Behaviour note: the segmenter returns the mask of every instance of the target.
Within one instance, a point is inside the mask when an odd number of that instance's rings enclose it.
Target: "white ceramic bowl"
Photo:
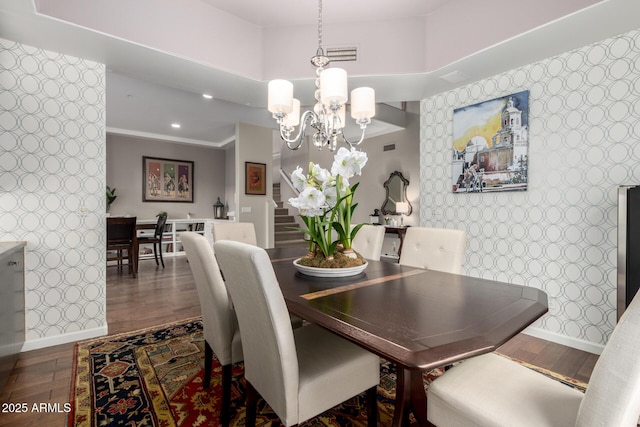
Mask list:
[[[298,259],[292,262],[295,267],[300,273],[308,276],[328,278],[345,277],[357,275],[363,272],[369,264],[365,261],[363,265],[354,267],[344,268],[324,268],[310,267],[298,264]]]

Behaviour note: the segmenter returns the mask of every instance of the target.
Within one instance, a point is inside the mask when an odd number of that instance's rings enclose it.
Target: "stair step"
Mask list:
[[[289,211],[288,208],[275,208],[275,214],[276,216],[280,216],[284,215],[287,216],[289,215]]]
[[[288,241],[277,241],[275,242],[275,246],[276,248],[289,247],[307,247],[309,243],[303,240],[290,240]]]
[[[281,215],[279,216],[275,216],[274,218],[274,222],[277,223],[288,223],[295,222],[295,220],[293,216],[289,215]]]
[[[293,230],[291,231],[284,231],[276,232],[274,233],[275,241],[290,240],[303,239],[304,235],[304,233],[300,231],[297,231]]]
[[[284,206],[284,202],[280,200],[274,200],[276,203],[278,208],[283,208]]]
[[[301,227],[295,222],[289,222],[285,223],[278,223],[274,224],[274,232],[295,231],[291,229],[293,228],[297,228]]]

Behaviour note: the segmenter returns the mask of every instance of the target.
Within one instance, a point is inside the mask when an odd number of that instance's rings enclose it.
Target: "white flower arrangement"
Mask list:
[[[309,236],[311,253],[319,249],[326,258],[332,257],[339,243],[347,250],[351,248],[351,243],[361,226],[359,225],[351,229],[351,217],[358,203],[353,203],[353,195],[359,183],[349,186],[349,179],[356,175],[360,175],[368,159],[366,153],[353,149],[340,148],[334,157],[334,161],[330,172],[311,162],[308,169],[308,175],[304,174],[302,168],[298,167],[292,172],[291,179],[294,187],[299,193],[298,197],[290,198],[288,203],[297,209],[307,228],[301,230]],[[332,231],[337,231],[337,239],[333,239]]]

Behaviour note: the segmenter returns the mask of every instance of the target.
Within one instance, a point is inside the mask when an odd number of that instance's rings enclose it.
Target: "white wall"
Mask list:
[[[0,67],[2,71],[2,95],[0,99],[0,240],[26,240],[26,341],[24,349],[31,349],[106,334],[105,285],[105,69],[104,65],[0,39]]]
[[[111,206],[110,213],[115,216],[128,214],[143,219],[154,219],[160,211],[166,211],[171,219],[187,218],[187,214],[191,213],[191,218],[214,218],[213,205],[219,196],[223,204],[225,200],[225,151],[219,149],[118,135],[107,134],[106,167],[107,185],[116,189],[117,198]],[[194,203],[172,202],[143,202],[142,175],[142,156],[192,161],[194,162],[194,181],[192,186],[194,193]]]
[[[199,0],[138,0],[134,2],[126,0],[94,1],[80,0],[36,1],[39,12],[64,20],[181,57],[212,65],[223,70],[232,70],[238,74],[260,80],[263,60],[261,45],[262,29],[258,26],[238,18]]]
[[[258,242],[258,246],[265,248],[273,247],[274,213],[272,180],[271,165],[273,156],[272,149],[272,129],[240,123],[236,127],[236,161],[237,205],[236,213],[239,222],[250,222],[254,223]],[[266,195],[245,195],[245,162],[262,163],[266,164]],[[243,208],[252,210],[250,212],[242,212]]]
[[[631,32],[535,63],[423,100],[421,104],[420,165],[421,225],[465,229],[469,235],[464,273],[468,275],[526,285],[544,290],[550,297],[550,311],[533,325],[532,333],[569,345],[597,352],[607,340],[616,322],[616,203],[617,186],[640,183],[640,31]],[[530,90],[529,189],[525,192],[474,194],[451,194],[452,119],[453,109],[527,89]]]
[[[235,153],[235,142],[233,146],[225,150],[225,197],[220,199],[225,205],[226,209],[225,214],[229,212],[237,212],[235,201],[236,199],[236,174]]]
[[[506,8],[503,0],[459,0],[454,2],[445,2],[427,18],[425,28],[426,52],[426,70],[436,70],[467,56],[526,32],[599,2],[599,0],[538,0],[534,2],[527,1],[510,3]],[[455,28],[451,27],[454,22]]]
[[[420,72],[425,71],[425,17],[412,17],[412,18],[370,22],[360,22],[344,24],[327,23],[323,24],[323,48],[348,47],[356,47],[358,51],[357,61],[336,63],[336,67],[345,68],[350,76]],[[264,29],[264,42],[263,80],[267,80],[276,78],[299,79],[313,78],[315,69],[309,61],[318,48],[317,39],[317,25],[304,26],[272,27]],[[309,90],[313,96],[313,82]],[[300,52],[309,52],[301,57]]]

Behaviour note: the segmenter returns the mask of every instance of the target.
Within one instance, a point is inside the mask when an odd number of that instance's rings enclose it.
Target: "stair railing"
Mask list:
[[[292,181],[289,175],[281,168],[279,170],[281,178],[281,182],[285,182],[293,192],[295,195],[299,195],[300,193],[294,186]],[[301,227],[304,227],[304,224],[300,218],[299,215],[294,215],[294,219],[297,224]],[[306,234],[303,238],[307,241],[308,237]]]
[[[281,168],[279,170],[281,178],[282,178],[296,195],[301,193],[294,187],[294,186],[292,181],[289,175]]]

